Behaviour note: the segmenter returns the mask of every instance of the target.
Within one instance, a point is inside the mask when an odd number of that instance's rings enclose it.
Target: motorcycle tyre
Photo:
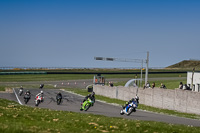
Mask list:
[[[35,106],[38,106],[40,102],[41,101],[37,100]]]
[[[124,112],[122,111],[121,110],[120,115],[124,115]]]
[[[25,99],[24,102],[25,100],[25,104],[27,104],[29,100],[30,99]]]
[[[61,99],[57,99],[57,105],[60,105],[61,101]]]

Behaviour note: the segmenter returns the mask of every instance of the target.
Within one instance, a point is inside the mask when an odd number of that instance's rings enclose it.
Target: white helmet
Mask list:
[[[39,92],[42,94],[43,94],[43,91]]]

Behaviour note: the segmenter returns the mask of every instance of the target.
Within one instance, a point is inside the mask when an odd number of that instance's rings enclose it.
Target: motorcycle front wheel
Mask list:
[[[57,105],[60,105],[61,101],[61,99],[57,99]]]
[[[37,100],[35,106],[38,106],[40,102],[41,101]]]

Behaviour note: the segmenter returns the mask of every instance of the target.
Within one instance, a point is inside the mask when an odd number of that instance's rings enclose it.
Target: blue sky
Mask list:
[[[94,60],[94,56],[134,59],[146,59],[146,51],[149,51],[150,57],[149,67],[165,67],[184,60],[193,59],[200,59],[199,55],[200,49],[200,0],[0,0],[0,67],[8,66],[21,67],[99,67],[108,68],[113,67],[117,68],[126,67],[139,67],[142,65],[137,63],[98,61]]]

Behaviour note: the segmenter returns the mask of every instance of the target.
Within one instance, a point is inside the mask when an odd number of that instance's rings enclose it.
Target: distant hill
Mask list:
[[[170,66],[166,67],[167,68],[176,68],[179,69],[177,68],[184,69],[182,68],[187,69],[191,69],[195,68],[196,69],[200,69],[200,60],[184,60],[180,62]]]

